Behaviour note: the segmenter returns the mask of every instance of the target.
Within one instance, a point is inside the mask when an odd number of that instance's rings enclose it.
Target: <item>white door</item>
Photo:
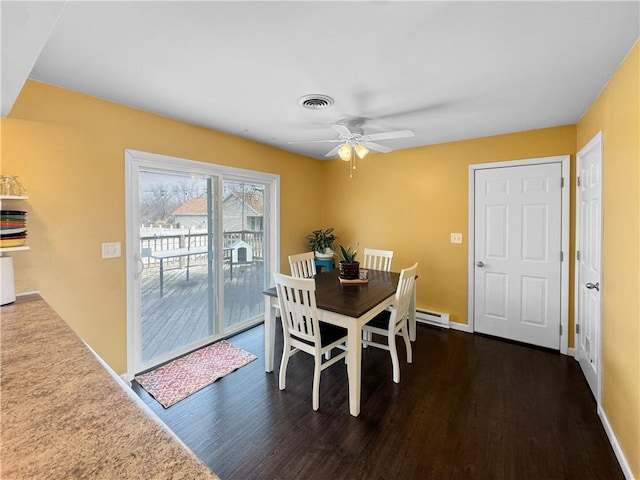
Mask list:
[[[602,192],[602,162],[601,135],[597,134],[577,155],[577,177],[576,251],[576,340],[578,360],[596,400],[600,401],[599,392],[599,381],[601,341],[601,260],[602,220],[601,198]]]
[[[562,163],[541,164],[482,169],[475,171],[474,280],[474,329],[478,332],[554,349],[560,349],[561,302],[562,208]]]

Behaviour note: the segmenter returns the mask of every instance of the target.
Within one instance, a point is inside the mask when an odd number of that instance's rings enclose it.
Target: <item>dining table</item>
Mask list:
[[[338,270],[323,271],[314,276],[316,284],[316,302],[320,321],[343,327],[347,330],[347,362],[349,389],[349,406],[350,414],[356,417],[360,414],[361,402],[362,327],[373,318],[391,305],[393,301],[400,275],[396,272],[390,272],[369,269],[367,283],[342,283],[338,276]],[[277,290],[273,287],[263,291],[265,302],[265,372],[272,372],[274,365],[276,310],[278,305]],[[409,337],[414,342],[416,335],[415,300],[415,287],[409,313]]]

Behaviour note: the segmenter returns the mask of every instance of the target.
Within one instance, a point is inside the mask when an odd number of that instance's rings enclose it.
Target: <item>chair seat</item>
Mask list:
[[[321,347],[323,348],[347,336],[348,333],[346,329],[341,327],[325,323],[320,321],[319,325],[321,341]],[[300,341],[311,346],[314,344],[311,342],[296,336],[295,333],[293,335]]]
[[[320,328],[321,342],[321,346],[324,347],[333,343],[344,337],[346,337],[348,333],[345,328],[322,322],[319,323]]]
[[[389,324],[391,317],[391,311],[385,310],[380,313],[368,322],[366,323],[365,327],[370,327],[382,329],[389,329]]]

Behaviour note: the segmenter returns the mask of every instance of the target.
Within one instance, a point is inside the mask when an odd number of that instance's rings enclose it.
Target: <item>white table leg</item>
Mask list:
[[[264,335],[265,343],[264,347],[265,357],[265,372],[273,372],[274,358],[275,334],[275,324],[272,305],[273,297],[264,294],[265,308],[265,312],[264,327],[265,331]]]
[[[347,351],[348,371],[349,395],[350,414],[356,418],[360,412],[361,390],[361,365],[362,345],[361,341],[362,331],[361,327],[352,322],[354,324],[348,328],[348,347]]]

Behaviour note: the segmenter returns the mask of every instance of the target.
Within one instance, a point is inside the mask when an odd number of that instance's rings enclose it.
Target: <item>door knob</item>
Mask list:
[[[594,289],[598,291],[599,291],[599,282],[598,282],[594,284],[592,283],[586,283],[586,288],[589,289]]]
[[[479,267],[483,267],[484,265],[485,264],[481,261],[478,261],[476,265]]]
[[[136,251],[134,254],[134,258],[135,260],[138,264],[140,268],[135,270],[134,275],[137,280],[138,279],[142,273],[144,269],[144,263],[142,259],[139,254]]]

